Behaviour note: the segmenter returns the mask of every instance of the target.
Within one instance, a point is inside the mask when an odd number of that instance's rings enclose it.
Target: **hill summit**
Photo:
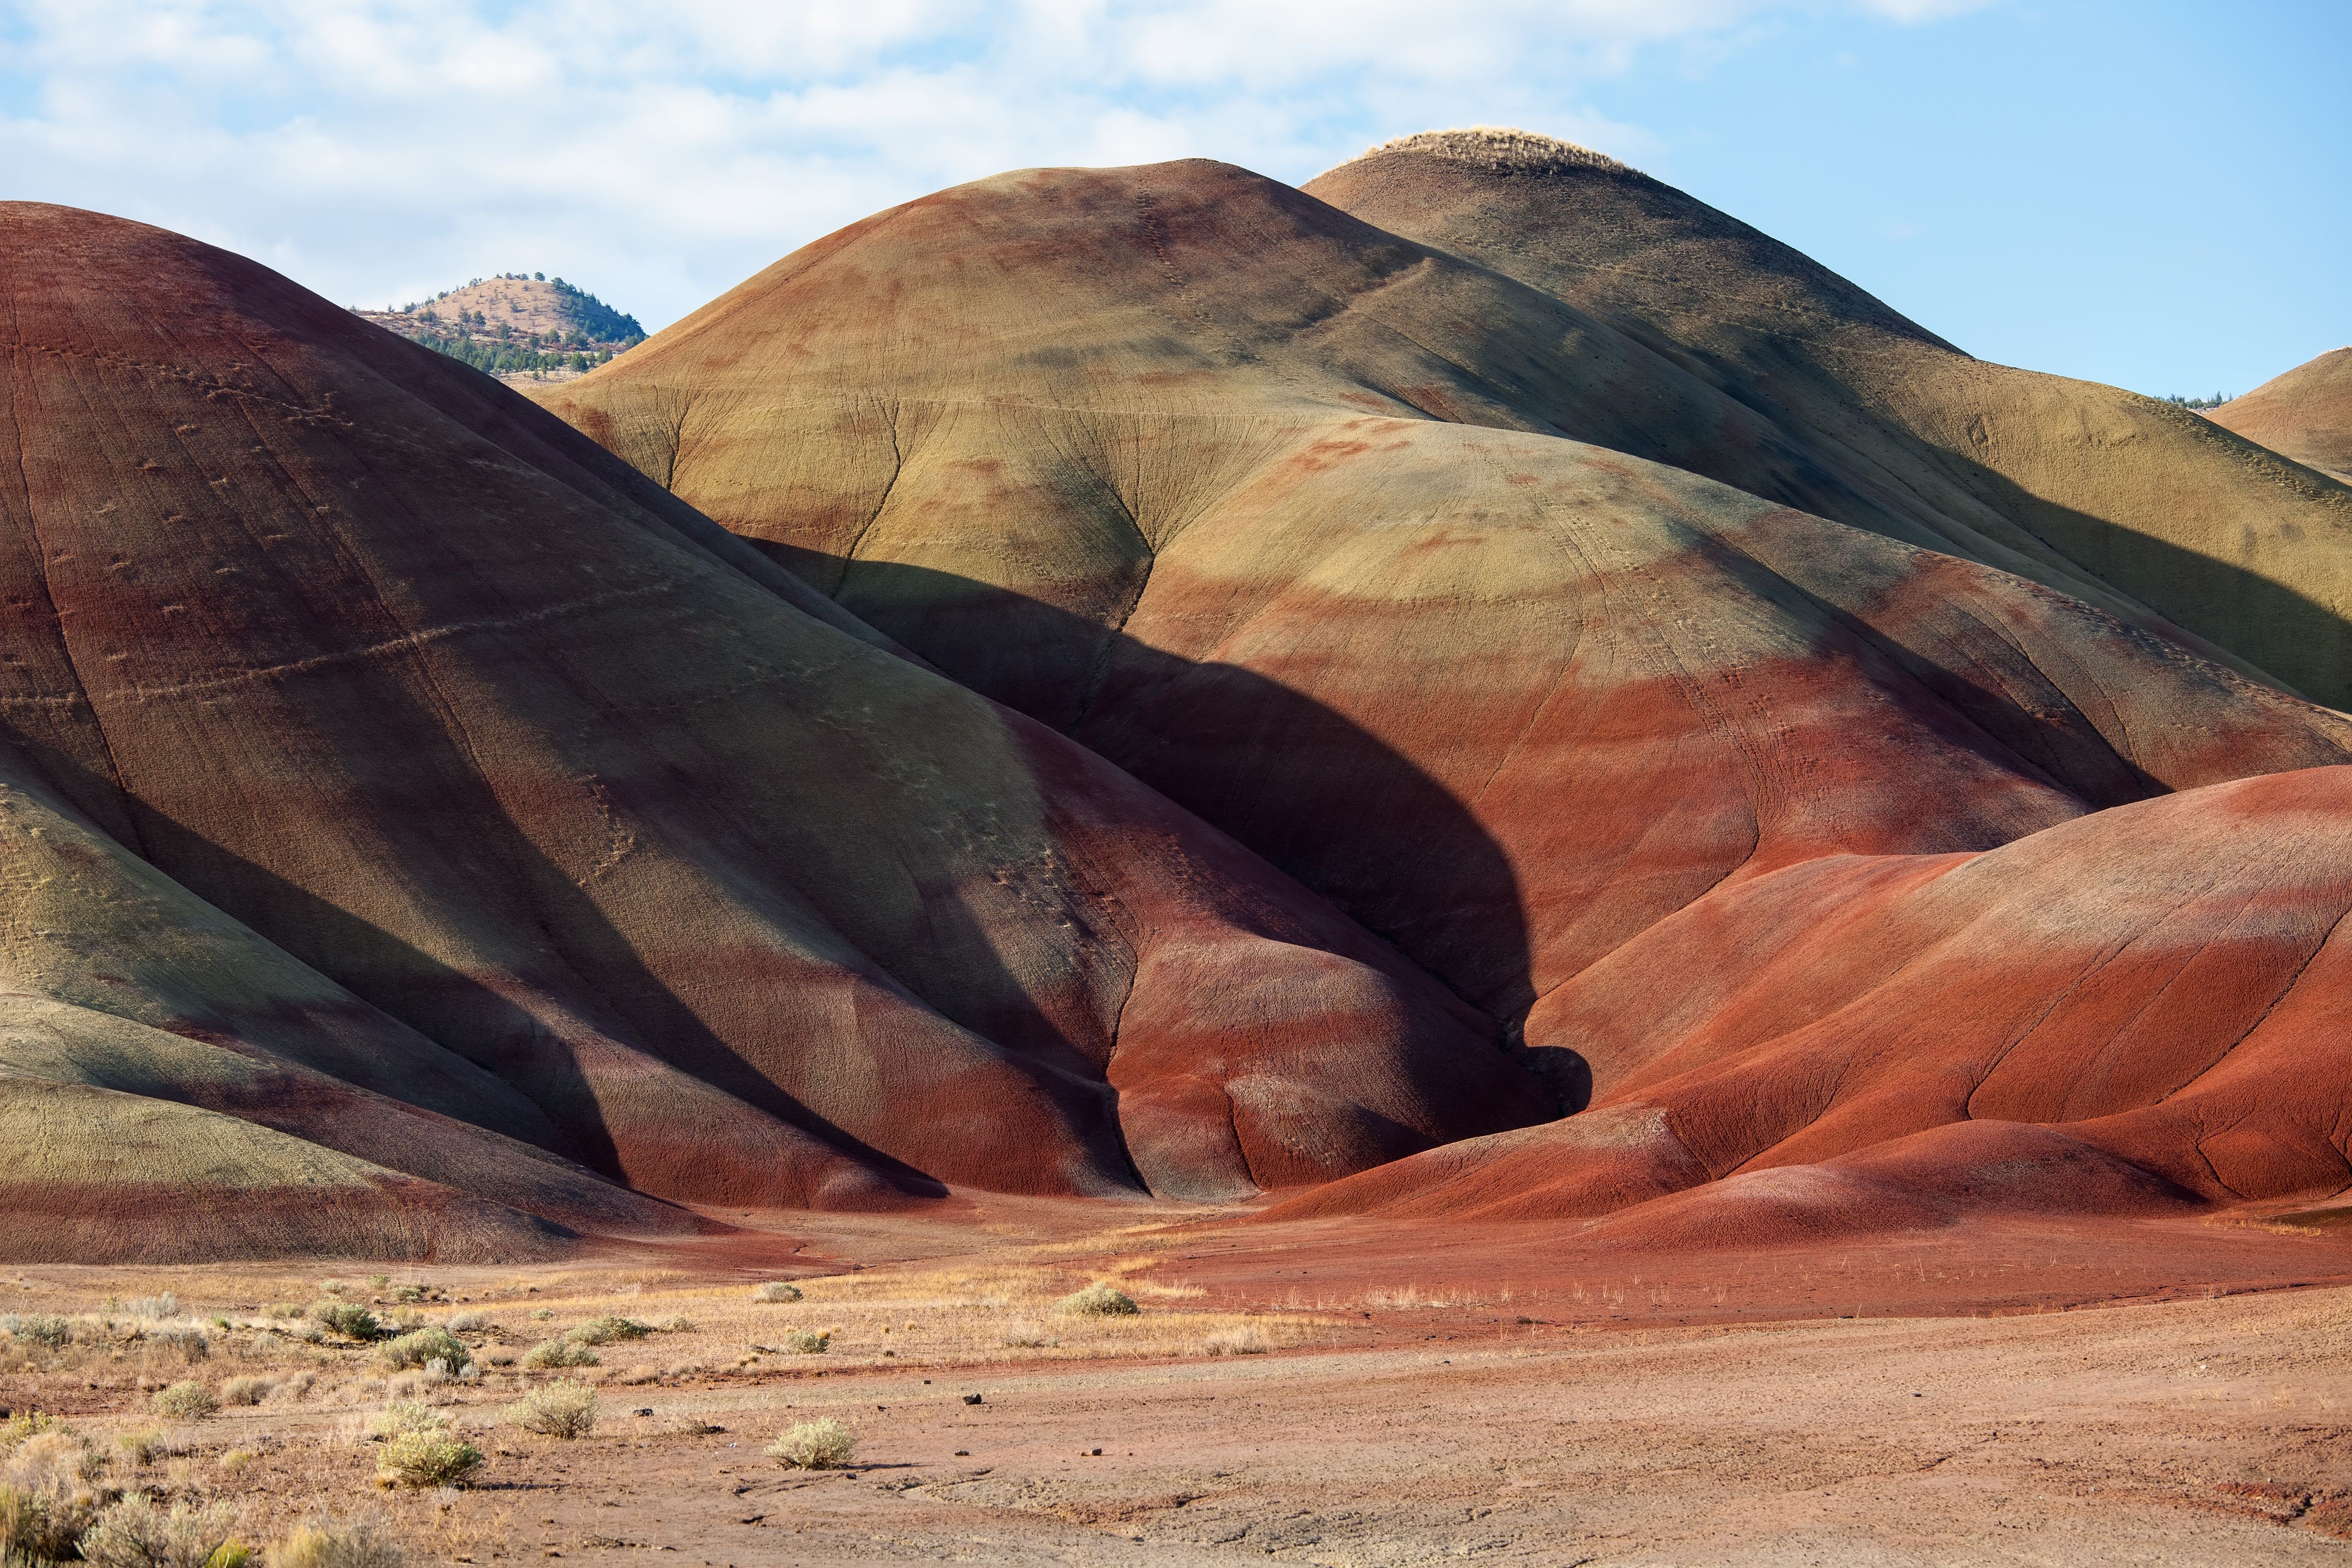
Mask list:
[[[507,273],[469,282],[395,311],[356,311],[365,320],[460,360],[511,384],[570,380],[644,340],[646,331],[635,317],[618,310],[591,293],[545,273]]]

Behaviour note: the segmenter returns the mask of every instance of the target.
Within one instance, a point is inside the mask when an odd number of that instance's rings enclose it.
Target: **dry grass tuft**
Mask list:
[[[222,1385],[220,1397],[223,1404],[234,1406],[253,1406],[260,1405],[274,1390],[276,1385],[271,1379],[254,1375],[238,1375],[227,1379]]]
[[[856,1441],[846,1426],[830,1418],[796,1425],[780,1436],[764,1451],[787,1467],[804,1469],[837,1468],[847,1464],[854,1456]]]
[[[365,1432],[370,1440],[385,1440],[415,1433],[438,1431],[448,1427],[450,1418],[441,1411],[414,1402],[393,1400],[369,1420]]]
[[[1211,1356],[1265,1353],[1273,1347],[1271,1342],[1262,1331],[1254,1325],[1243,1325],[1216,1331],[1205,1337],[1202,1342],[1203,1351]]]
[[[135,1466],[148,1466],[160,1458],[183,1457],[194,1452],[196,1445],[191,1437],[158,1427],[151,1426],[117,1434],[117,1444]]]
[[[601,1365],[601,1358],[586,1347],[563,1339],[551,1339],[535,1345],[524,1355],[522,1365],[531,1369],[552,1369]]]
[[[803,1293],[798,1287],[783,1281],[768,1281],[755,1288],[751,1294],[752,1300],[763,1302],[792,1302],[804,1300]]]
[[[295,1527],[267,1552],[268,1568],[405,1568],[406,1554],[379,1520],[365,1518],[346,1523],[311,1522]]]

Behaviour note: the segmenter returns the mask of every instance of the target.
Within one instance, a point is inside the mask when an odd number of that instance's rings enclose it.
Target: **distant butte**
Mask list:
[[[559,383],[575,378],[643,341],[645,334],[639,322],[561,279],[541,275],[503,274],[447,291],[398,310],[353,310],[363,320],[463,361],[514,386]]]

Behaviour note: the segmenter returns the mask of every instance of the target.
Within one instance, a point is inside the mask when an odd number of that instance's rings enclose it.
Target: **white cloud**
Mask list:
[[[1832,0],[1492,0],[1440,12],[1410,0],[814,0],[800,5],[724,0],[20,0],[0,37],[0,165],[12,171],[5,194],[91,206],[165,225],[257,256],[341,302],[397,303],[496,269],[561,271],[657,327],[797,245],[896,201],[1004,168],[1213,154],[1297,181],[1385,136],[1441,124],[1520,122],[1641,162],[1666,148],[1662,138],[1596,114],[1580,95],[1658,45],[1724,46],[1771,12],[1824,10]],[[1966,0],[1848,0],[1898,24],[1962,9]]]

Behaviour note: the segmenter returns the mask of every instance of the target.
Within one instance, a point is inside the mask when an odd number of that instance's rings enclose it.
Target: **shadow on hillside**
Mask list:
[[[2313,597],[2226,560],[2200,554],[2160,539],[2034,496],[2006,477],[1961,453],[1927,447],[1993,507],[2017,521],[2084,571],[2165,616],[2178,626],[2226,650],[2287,691],[2341,711],[2352,710],[2352,620]],[[2315,485],[2333,485],[2325,476],[2311,473]]]
[[[1319,701],[1237,665],[1192,662],[1041,600],[959,574],[894,563],[844,559],[755,539],[752,544],[948,675],[1076,740],[1243,844],[1403,953],[1496,1023],[1517,1057],[1571,1113],[1590,1100],[1590,1072],[1572,1050],[1524,1048],[1517,1033],[1534,1000],[1530,945],[1519,880],[1506,852],[1459,797],[1391,745]]]

